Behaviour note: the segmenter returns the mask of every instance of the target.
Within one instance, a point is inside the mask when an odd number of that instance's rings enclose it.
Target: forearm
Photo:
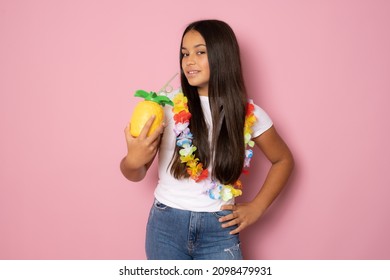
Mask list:
[[[148,167],[148,165],[134,166],[131,165],[127,157],[125,157],[121,160],[120,165],[120,169],[125,178],[126,178],[131,181],[136,182],[141,181],[146,175]]]
[[[146,133],[149,129],[152,122],[153,118],[151,118],[144,127],[140,136],[136,137],[131,136],[129,127],[125,127],[125,134],[127,143],[127,147],[128,151],[126,156],[121,160],[120,165],[120,169],[125,178],[131,181],[136,182],[140,181],[144,178],[156,155],[158,150],[163,126],[158,130],[157,130],[148,138]]]
[[[254,138],[254,142],[263,152],[272,165],[269,170],[266,178],[258,193],[252,201],[248,203],[243,203],[235,205],[225,205],[220,208],[223,210],[232,210],[232,214],[226,215],[218,220],[223,223],[221,227],[227,227],[235,225],[239,225],[236,229],[230,232],[232,234],[236,234],[257,221],[264,213],[276,198],[285,186],[294,166],[294,162],[293,157],[289,149],[277,132],[275,128],[272,127],[258,137]]]
[[[233,205],[225,205],[220,208],[223,210],[231,210],[232,214],[227,215],[219,219],[219,220],[224,228],[238,224],[238,227],[230,232],[230,234],[234,234],[238,233],[250,225],[256,222],[264,213],[280,193],[286,184],[294,166],[293,160],[290,153],[290,156],[284,159],[273,162],[262,187],[252,202]]]

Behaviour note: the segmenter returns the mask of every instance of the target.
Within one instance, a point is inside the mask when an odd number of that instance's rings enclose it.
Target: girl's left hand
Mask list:
[[[218,221],[222,223],[222,227],[224,228],[236,225],[238,225],[237,228],[230,232],[230,234],[236,234],[238,233],[250,225],[254,223],[259,219],[262,214],[257,207],[250,203],[243,203],[241,204],[237,204],[225,205],[221,207],[221,210],[231,210],[232,213],[220,218]]]

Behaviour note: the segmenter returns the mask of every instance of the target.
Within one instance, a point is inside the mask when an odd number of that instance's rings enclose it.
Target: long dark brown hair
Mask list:
[[[233,184],[239,177],[242,171],[245,155],[245,148],[243,132],[245,117],[246,91],[242,71],[239,47],[235,34],[229,25],[219,20],[203,20],[190,23],[183,33],[180,48],[180,65],[183,58],[181,49],[184,35],[191,30],[199,32],[204,39],[206,44],[210,73],[208,92],[213,125],[211,147],[208,138],[208,129],[204,117],[197,88],[189,84],[181,67],[181,84],[184,95],[188,97],[188,106],[192,116],[189,127],[194,137],[193,144],[197,147],[196,156],[206,169],[213,161],[211,177],[225,184]],[[177,145],[171,161],[171,174],[176,178],[184,178],[188,177],[185,164],[180,162],[179,148]]]

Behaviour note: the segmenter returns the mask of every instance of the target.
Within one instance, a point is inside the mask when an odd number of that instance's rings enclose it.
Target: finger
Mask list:
[[[229,210],[234,211],[236,208],[237,207],[233,204],[228,204],[224,205],[220,208],[222,211],[225,210]]]
[[[240,223],[240,219],[236,218],[234,218],[224,223],[222,223],[222,227],[224,228],[227,228],[232,226],[239,225]]]
[[[150,152],[154,154],[158,151],[159,147],[159,141],[155,141],[155,142],[148,144],[149,145],[148,148]]]
[[[164,130],[165,127],[164,124],[162,124],[149,136],[149,141],[150,139],[151,143],[159,142],[162,134]]]
[[[128,123],[124,130],[125,135],[126,139],[130,139],[133,138],[133,137],[130,132],[130,123]]]
[[[219,219],[220,222],[223,222],[234,219],[235,218],[238,216],[235,212],[237,210],[237,206],[234,204],[229,204],[227,205],[223,205],[220,209],[223,211],[232,211],[232,213],[224,216]]]
[[[237,228],[229,232],[229,234],[233,235],[236,234],[237,234],[242,231],[245,227],[243,224],[240,224]]]
[[[139,136],[137,137],[142,138],[146,138],[149,131],[156,117],[155,115],[152,115],[145,124],[141,131]]]
[[[236,212],[232,212],[232,213],[220,218],[219,219],[220,223],[221,222],[231,221],[238,218],[238,213]]]
[[[158,138],[152,140],[152,142],[149,142],[149,146],[154,150],[158,150],[158,149],[160,145],[161,136],[156,137]],[[148,139],[149,141],[151,140],[149,139]]]

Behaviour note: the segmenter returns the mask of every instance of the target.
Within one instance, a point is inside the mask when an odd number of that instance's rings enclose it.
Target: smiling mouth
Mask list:
[[[196,70],[189,70],[191,71],[187,71],[187,75],[191,75],[190,76],[198,74],[200,71]]]

